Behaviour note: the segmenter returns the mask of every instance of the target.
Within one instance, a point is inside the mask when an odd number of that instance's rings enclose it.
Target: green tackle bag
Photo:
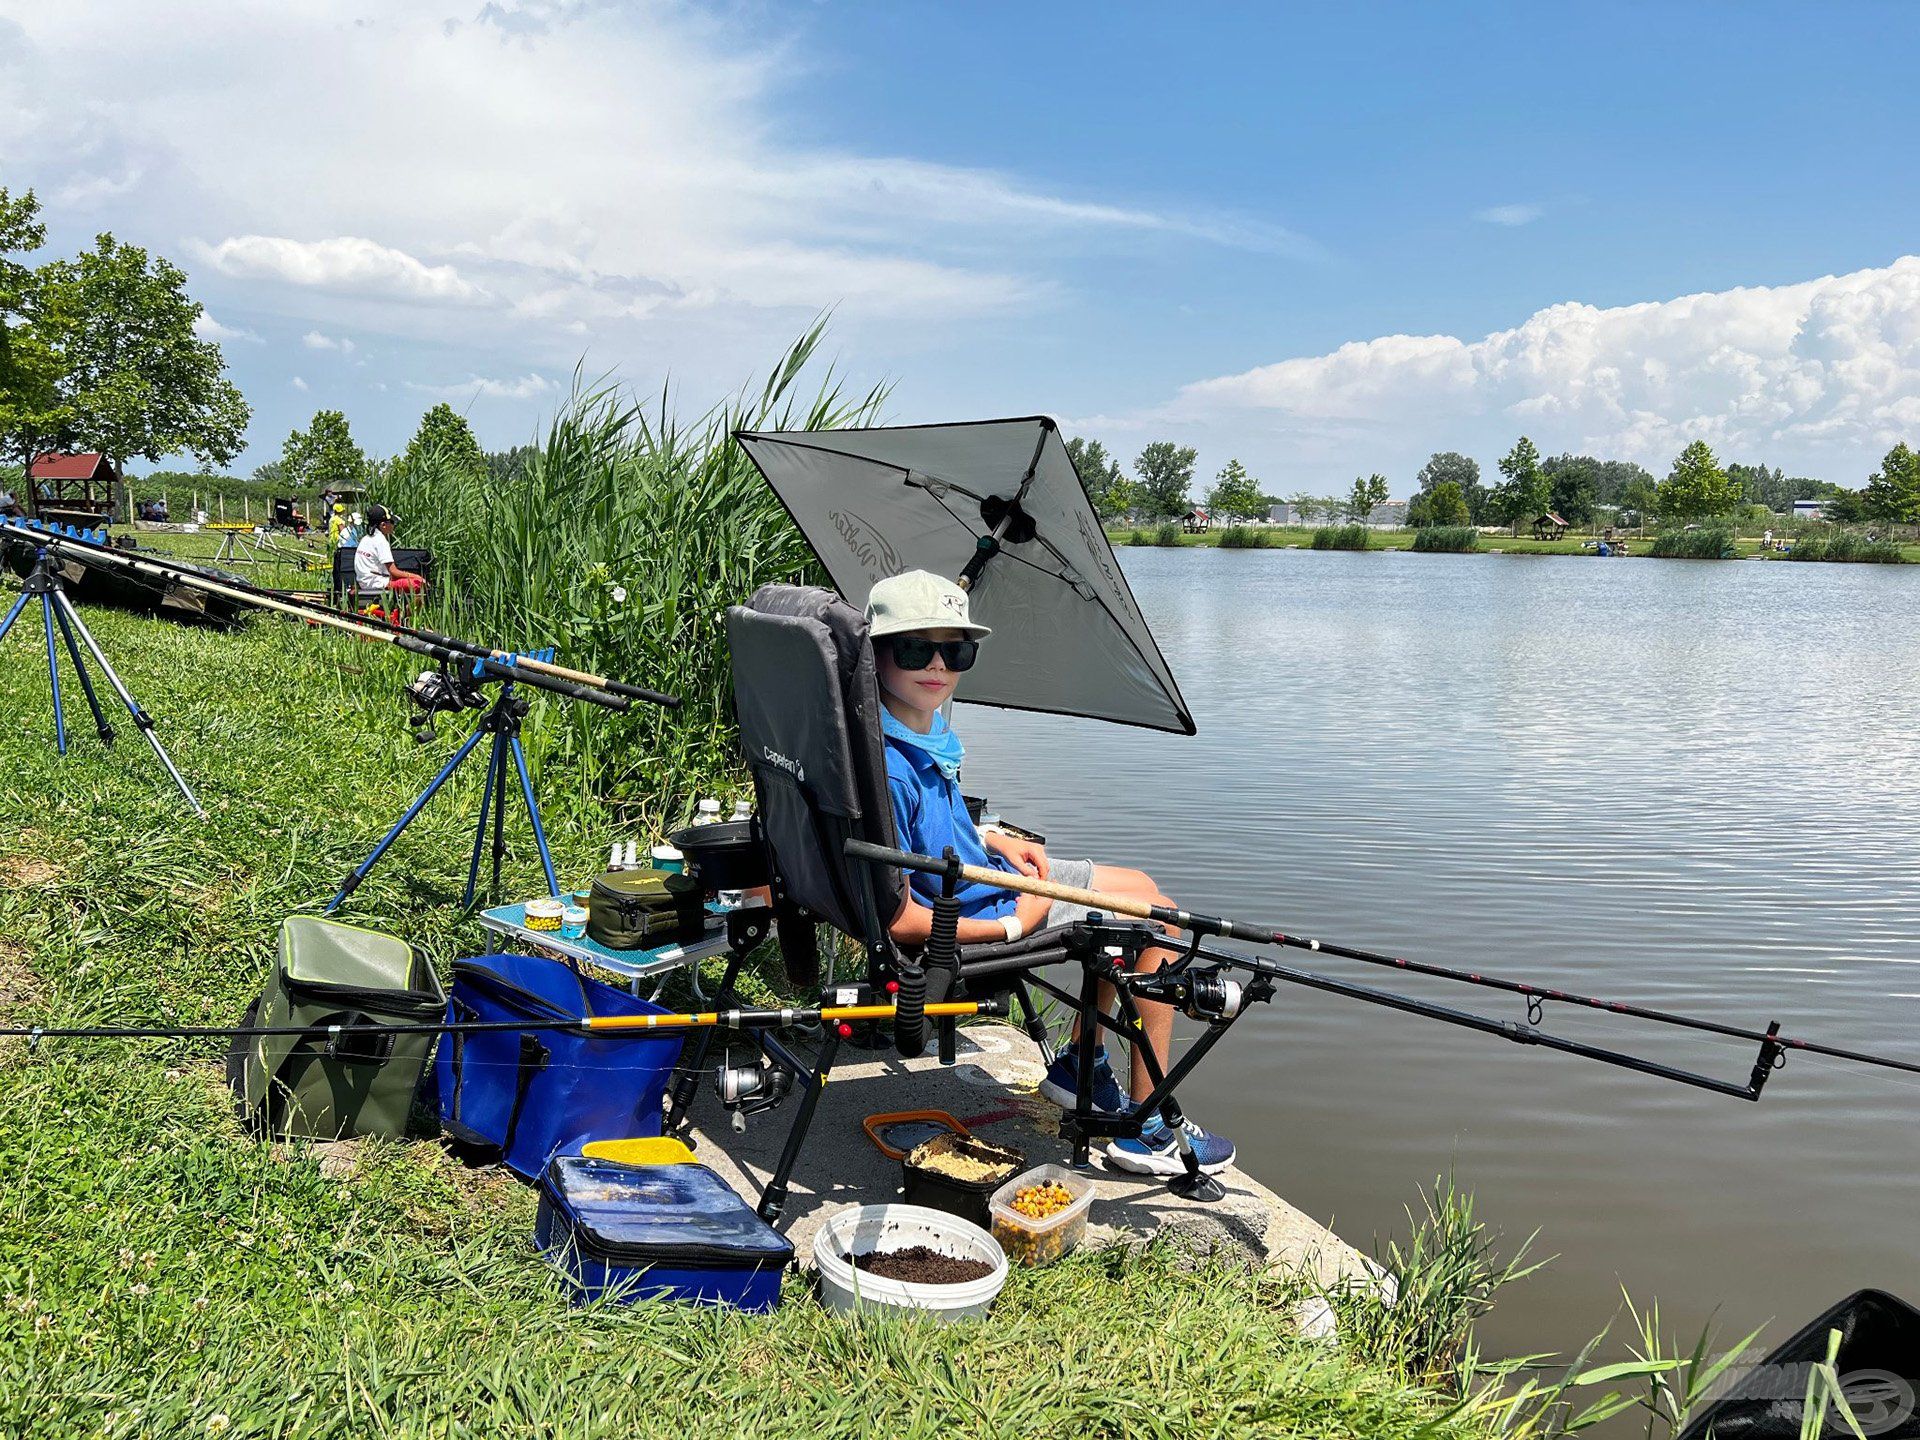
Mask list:
[[[594,881],[589,891],[587,935],[609,949],[628,950],[694,942],[704,937],[704,896],[698,881],[685,874],[654,869],[627,869],[606,872]]]
[[[238,1036],[228,1058],[228,1076],[241,1122],[276,1137],[341,1138],[360,1135],[403,1136],[438,1035],[433,1031],[383,1033],[366,1027],[433,1025],[444,1020],[445,995],[430,966],[410,945],[386,934],[308,916],[295,916],[283,922],[277,963],[268,983],[241,1023],[245,1027],[300,1027],[300,1034]],[[356,1027],[349,1033],[329,1033],[335,1027]]]

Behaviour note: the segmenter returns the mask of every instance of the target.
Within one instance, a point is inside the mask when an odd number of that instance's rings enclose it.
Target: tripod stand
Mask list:
[[[57,752],[64,757],[68,749],[60,676],[56,629],[65,646],[103,744],[112,746],[116,734],[105,714],[81,653],[81,642],[195,814],[204,819],[206,813],[154,733],[154,723],[115,672],[66,595],[47,548],[37,548],[34,566],[23,582],[22,593],[0,623],[0,642],[4,639],[31,601],[38,597],[43,620]]]
[[[501,681],[498,695],[460,747],[360,865],[345,880],[325,909],[330,914],[344,902],[399,836],[486,737],[491,737],[487,775],[462,904],[471,907],[475,896],[479,869],[491,816],[492,824],[491,894],[498,897],[505,846],[504,829],[508,796],[508,763],[518,776],[520,792],[528,812],[545,874],[549,894],[558,894],[559,888],[519,736],[530,702],[516,692],[513,681]]]

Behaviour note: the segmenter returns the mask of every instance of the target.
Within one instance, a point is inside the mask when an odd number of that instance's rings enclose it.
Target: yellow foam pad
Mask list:
[[[695,1155],[682,1141],[669,1137],[636,1137],[591,1142],[583,1147],[583,1156],[629,1165],[662,1165],[694,1163]]]

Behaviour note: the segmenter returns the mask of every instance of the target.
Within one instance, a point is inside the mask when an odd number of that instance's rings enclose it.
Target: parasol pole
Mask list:
[[[1018,507],[1032,485],[1048,434],[1054,429],[1051,419],[1043,418],[1040,423],[1040,433],[1018,490],[988,534],[977,539],[975,551],[955,582],[962,591],[970,592],[986,565],[1001,550],[1001,540],[1016,518],[1024,513]]]
[[[1920,1063],[1850,1049],[1661,1010],[1398,957],[1336,943],[1289,935],[1273,929],[1171,907],[1154,905],[1122,896],[963,863],[957,869],[964,880],[1163,924],[1198,937],[1210,935],[1261,945],[1287,947],[1518,994],[1526,998],[1531,1019],[1547,1000],[1712,1034],[1919,1075]],[[950,867],[947,861],[849,838],[844,851],[854,858],[932,874],[946,874]]]

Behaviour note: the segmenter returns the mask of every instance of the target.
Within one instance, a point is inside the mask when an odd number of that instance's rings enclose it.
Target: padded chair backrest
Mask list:
[[[901,872],[848,860],[840,847],[849,836],[888,846],[895,843],[892,807],[887,785],[874,660],[864,617],[828,589],[770,584],[727,613],[735,703],[745,758],[755,781],[759,815],[779,888],[785,897],[875,949],[886,945],[886,929],[905,895]]]

